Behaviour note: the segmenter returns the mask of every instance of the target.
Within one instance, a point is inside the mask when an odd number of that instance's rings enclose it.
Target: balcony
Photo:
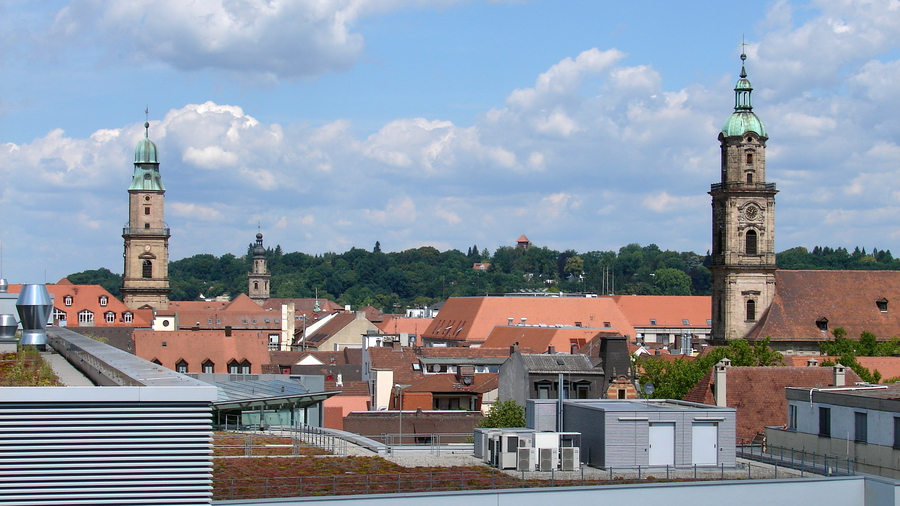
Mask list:
[[[776,183],[753,183],[739,182],[735,182],[715,183],[711,184],[711,191],[726,190],[760,191],[776,191]]]
[[[170,230],[168,226],[161,228],[130,227],[130,222],[123,229],[123,235],[163,236],[170,237]]]

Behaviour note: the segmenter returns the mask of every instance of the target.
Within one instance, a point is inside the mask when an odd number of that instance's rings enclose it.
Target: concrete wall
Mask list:
[[[860,472],[882,476],[893,479],[900,479],[900,451],[887,446],[854,442],[843,438],[831,438],[774,428],[766,428],[766,438],[770,448],[781,447],[818,454],[820,463],[823,455],[836,456],[840,458],[840,465],[843,470],[847,458],[856,460],[856,469]]]
[[[810,478],[798,480],[758,480],[637,485],[618,485],[591,487],[508,489],[497,491],[487,491],[347,496],[225,501],[217,501],[216,504],[231,505],[265,504],[287,506],[419,506],[424,503],[433,506],[457,506],[462,503],[471,506],[567,506],[573,504],[623,504],[685,506],[756,506],[763,503],[767,506],[793,506],[811,504],[818,506],[869,506],[898,504],[898,485],[874,478],[848,477],[824,479]]]

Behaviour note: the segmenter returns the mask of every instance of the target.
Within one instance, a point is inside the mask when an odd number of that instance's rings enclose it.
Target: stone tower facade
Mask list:
[[[712,277],[712,324],[711,339],[718,344],[745,337],[771,303],[774,297],[776,264],[775,249],[775,184],[766,182],[766,148],[767,134],[761,121],[752,111],[751,96],[752,88],[743,65],[746,55],[742,54],[742,70],[735,88],[735,109],[718,136],[721,147],[721,182],[711,184],[712,208],[712,252],[710,269]]]
[[[248,277],[249,279],[249,287],[248,291],[249,297],[261,306],[262,306],[269,297],[270,291],[269,285],[271,275],[267,269],[266,251],[263,245],[263,234],[259,232],[256,236],[256,246],[252,249],[253,257],[252,270]]]
[[[168,249],[169,229],[164,221],[164,201],[165,189],[161,180],[156,146],[149,138],[149,122],[145,122],[145,136],[136,147],[132,182],[129,188],[129,220],[123,229],[124,249],[124,270],[122,292],[123,302],[132,309],[148,308],[167,309],[169,304]]]

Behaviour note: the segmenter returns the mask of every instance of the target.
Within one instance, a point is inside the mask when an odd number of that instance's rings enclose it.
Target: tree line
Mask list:
[[[525,248],[502,246],[491,252],[474,245],[465,252],[453,249],[442,252],[429,246],[397,252],[382,252],[380,243],[371,250],[353,248],[343,253],[308,254],[300,252],[285,253],[280,246],[265,250],[271,276],[271,296],[282,298],[323,298],[356,308],[370,305],[387,312],[401,312],[408,308],[430,305],[454,296],[470,296],[527,291],[576,292],[651,295],[709,295],[711,284],[708,266],[709,255],[663,250],[656,245],[629,244],[616,251],[592,251],[581,253],[571,250],[560,251],[536,246]],[[169,262],[170,300],[195,300],[201,297],[234,296],[248,291],[247,275],[251,268],[253,243],[242,256],[201,254]],[[795,269],[900,269],[900,260],[894,260],[889,251],[873,250],[872,255],[858,248],[851,253],[846,250],[815,247],[811,253],[804,248],[793,248],[777,255],[779,267]],[[118,298],[122,280],[119,274],[101,268],[68,275],[69,280],[76,284],[100,284]],[[473,268],[475,263],[490,264],[485,271]]]

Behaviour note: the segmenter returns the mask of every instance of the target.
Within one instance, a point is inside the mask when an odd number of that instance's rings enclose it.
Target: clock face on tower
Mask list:
[[[758,210],[755,206],[751,205],[745,209],[744,214],[745,212],[745,217],[749,220],[753,220],[757,218],[758,214]]]

